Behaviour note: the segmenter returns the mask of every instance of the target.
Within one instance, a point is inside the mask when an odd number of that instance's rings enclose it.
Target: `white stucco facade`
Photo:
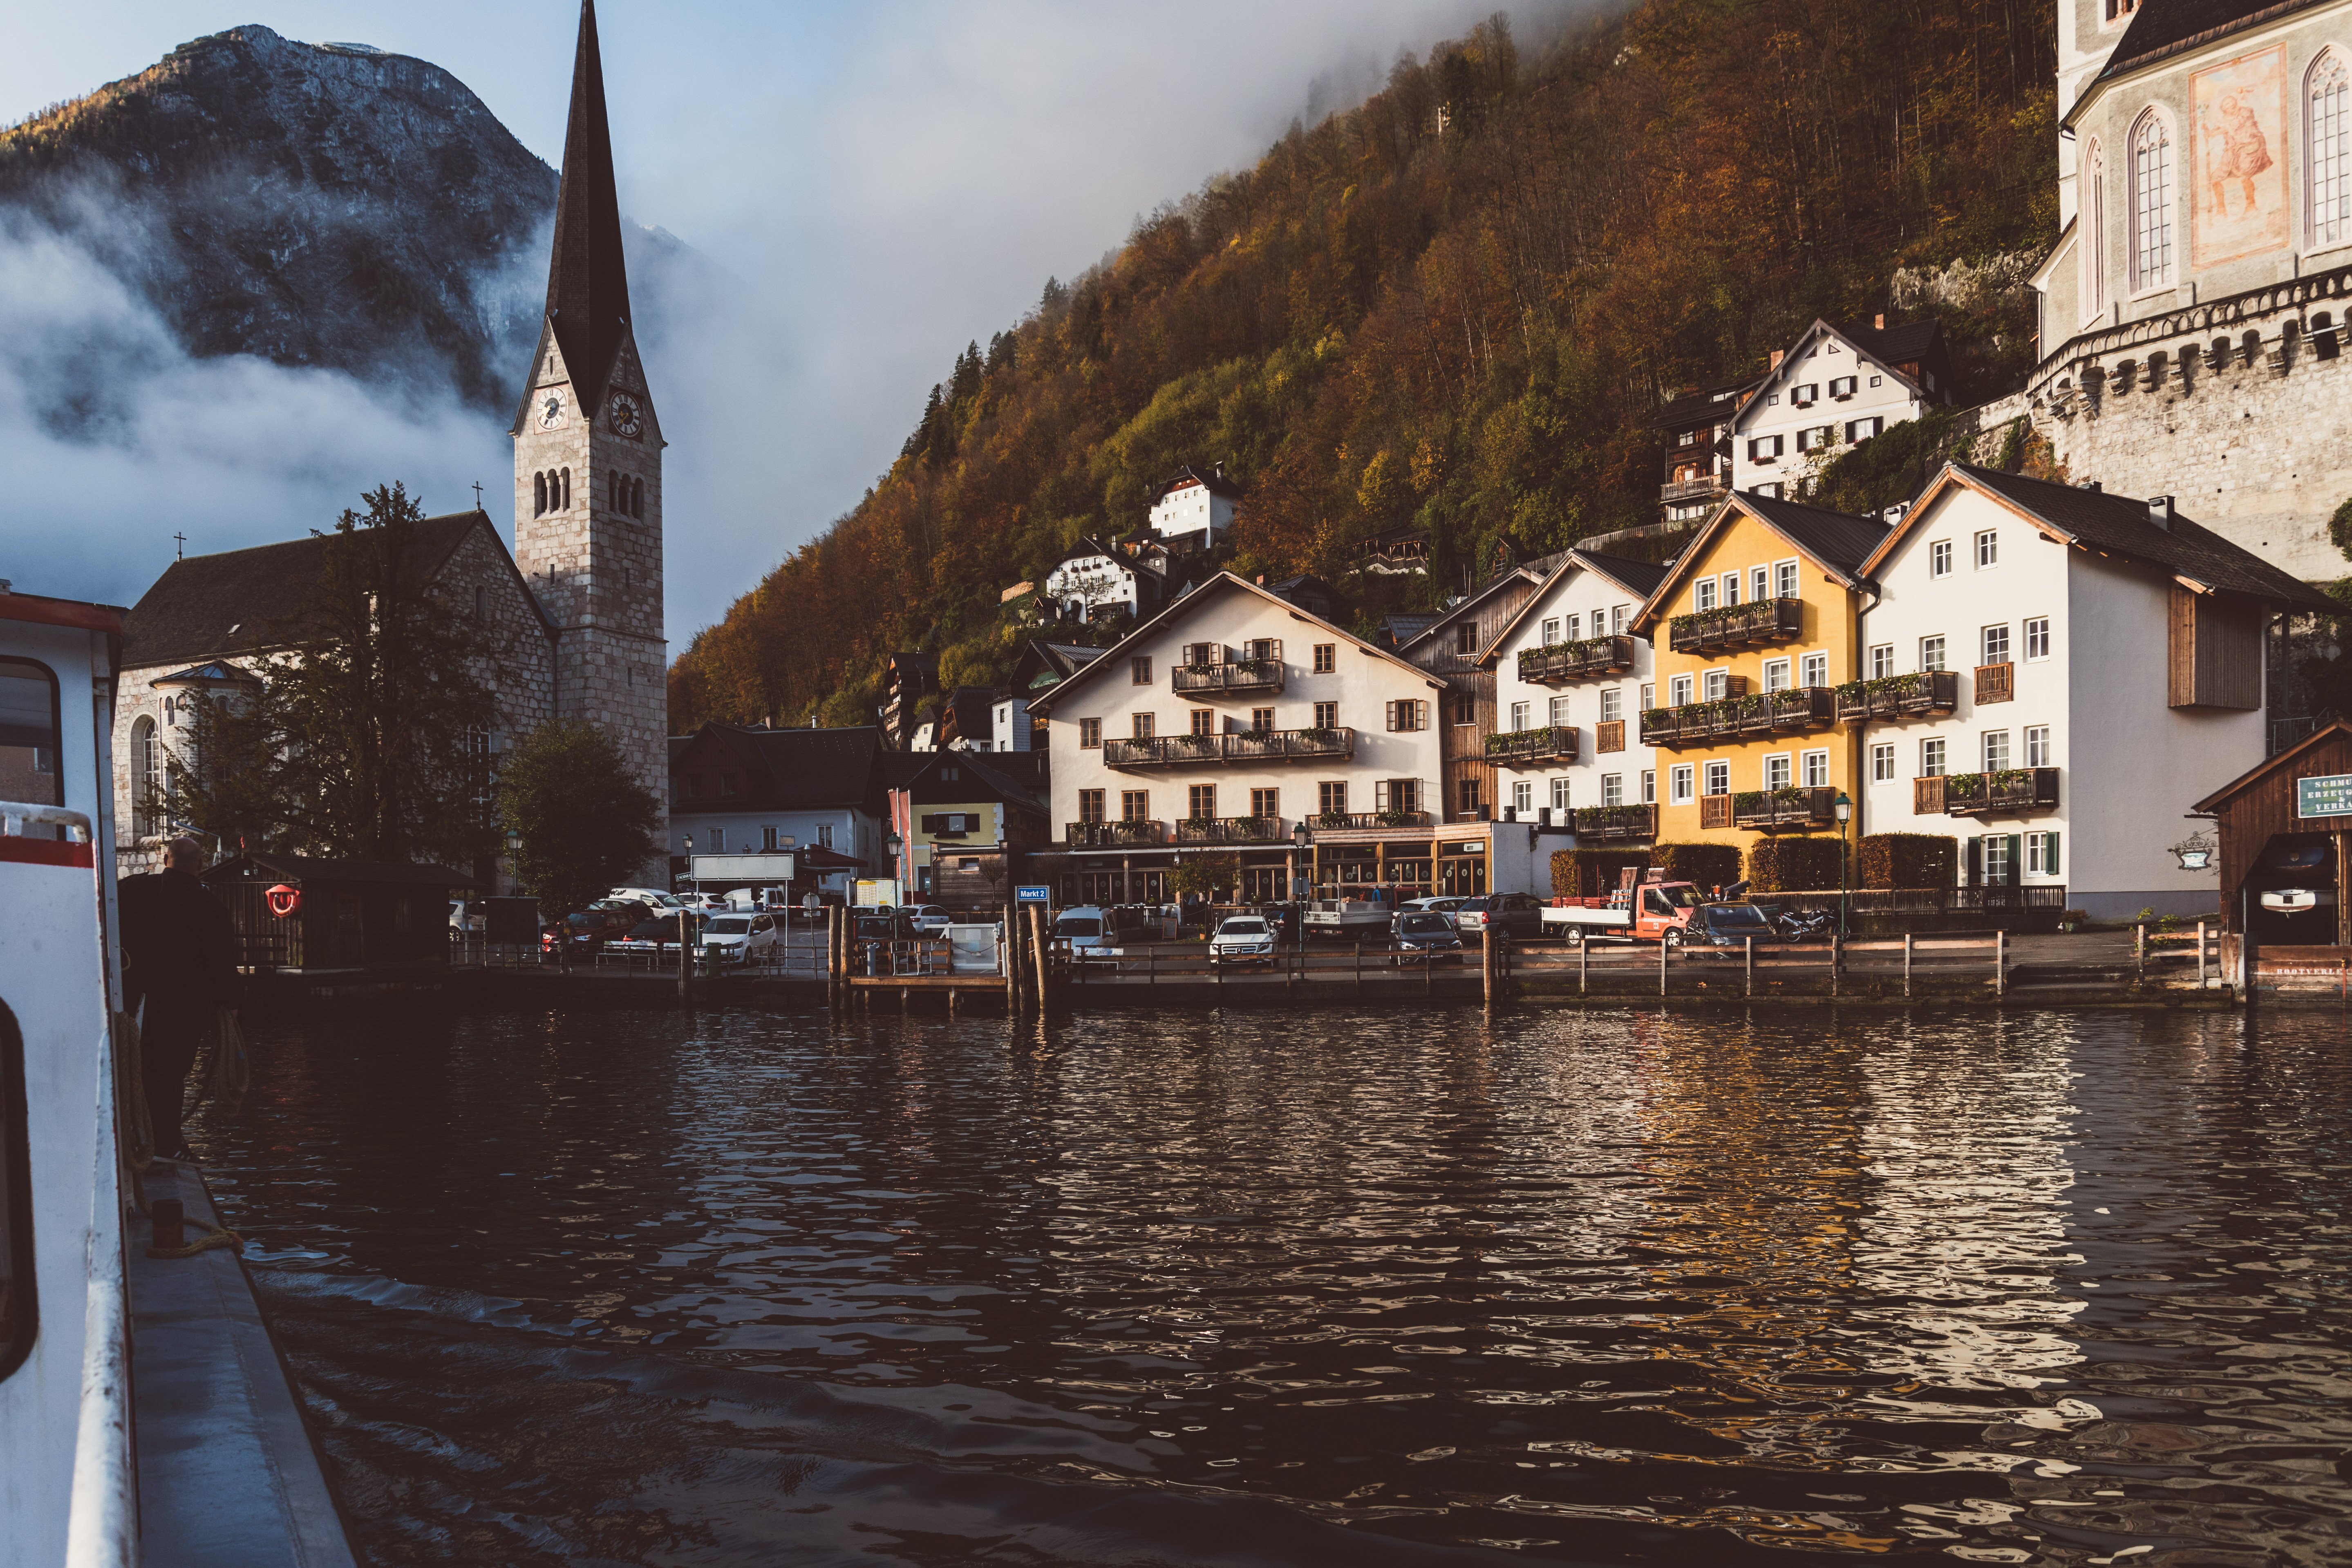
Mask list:
[[[1863,759],[1862,832],[1948,834],[1961,839],[1964,880],[1973,838],[1978,879],[2065,886],[2067,905],[2105,919],[2147,909],[2191,916],[2212,910],[2218,896],[2215,871],[2183,871],[2169,847],[2189,838],[2200,825],[2183,819],[2192,803],[2263,760],[2266,727],[2263,710],[2169,707],[2168,628],[2174,588],[2169,573],[2061,543],[1994,496],[1946,484],[1906,520],[1873,574],[1883,593],[1861,622],[1864,673],[1904,677],[1937,666],[1952,673],[1956,704],[1948,714],[1872,721],[1856,735]],[[1920,809],[1920,777],[2054,768],[2055,804],[1972,816]],[[1995,700],[2004,676],[2014,695]]]
[[[1798,483],[1830,456],[1862,443],[1885,428],[1917,417],[1939,394],[1875,359],[1834,329],[1818,321],[1792,347],[1754,395],[1733,418],[1732,486],[1798,500]]]
[[[1133,615],[1139,613],[1143,591],[1140,582],[1141,568],[1133,562],[1107,552],[1075,553],[1057,563],[1046,576],[1045,593],[1065,620],[1082,623],[1100,612],[1117,609]]]
[[[1211,548],[1223,543],[1235,521],[1236,504],[1233,497],[1215,492],[1197,478],[1176,480],[1151,506],[1149,515],[1150,528],[1162,537],[1171,539],[1206,531],[1206,542]]]
[[[1655,804],[1655,752],[1639,740],[1644,687],[1652,682],[1652,643],[1628,630],[1644,595],[1570,558],[1538,591],[1490,650],[1496,682],[1498,805],[1519,819],[1567,824],[1574,808]],[[1508,737],[1545,727],[1572,731],[1573,757],[1554,753],[1523,760],[1510,755]]]

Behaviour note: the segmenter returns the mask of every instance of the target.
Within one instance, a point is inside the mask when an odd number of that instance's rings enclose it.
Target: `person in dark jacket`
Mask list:
[[[218,1012],[235,1009],[240,997],[234,931],[228,911],[197,879],[204,853],[195,840],[183,837],[166,847],[166,869],[158,875],[127,879],[117,888],[129,1005],[146,1002],[141,1030],[144,1087],[157,1153],[165,1159],[190,1160],[182,1128],[187,1077],[205,1044],[215,1037]]]

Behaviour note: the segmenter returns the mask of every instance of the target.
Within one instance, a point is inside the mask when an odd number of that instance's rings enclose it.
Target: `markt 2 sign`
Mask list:
[[[1016,902],[1023,904],[1048,904],[1050,900],[1051,886],[1031,885],[1016,885]]]
[[[2352,774],[2301,777],[2296,780],[2298,816],[2302,818],[2352,816]]]

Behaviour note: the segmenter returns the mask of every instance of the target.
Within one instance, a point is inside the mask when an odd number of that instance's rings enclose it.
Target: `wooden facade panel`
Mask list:
[[[2352,733],[2339,732],[2324,738],[2253,780],[2218,810],[2221,887],[2225,917],[2235,930],[2242,913],[2237,895],[2273,836],[2286,834],[2352,834],[2352,816],[2298,817],[2296,780],[2308,777],[2352,774]],[[2339,919],[2350,913],[2339,903]]]
[[[2174,708],[2205,707],[2252,711],[2262,706],[2263,671],[2262,637],[2263,613],[2257,608],[2228,604],[2176,584],[2171,590],[2168,619],[2168,703]]]

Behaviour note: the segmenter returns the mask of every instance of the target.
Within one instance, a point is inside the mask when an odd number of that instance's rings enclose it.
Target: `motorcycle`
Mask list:
[[[1828,940],[1836,923],[1834,915],[1826,910],[1796,910],[1782,914],[1779,921],[1782,941],[1794,943]]]

